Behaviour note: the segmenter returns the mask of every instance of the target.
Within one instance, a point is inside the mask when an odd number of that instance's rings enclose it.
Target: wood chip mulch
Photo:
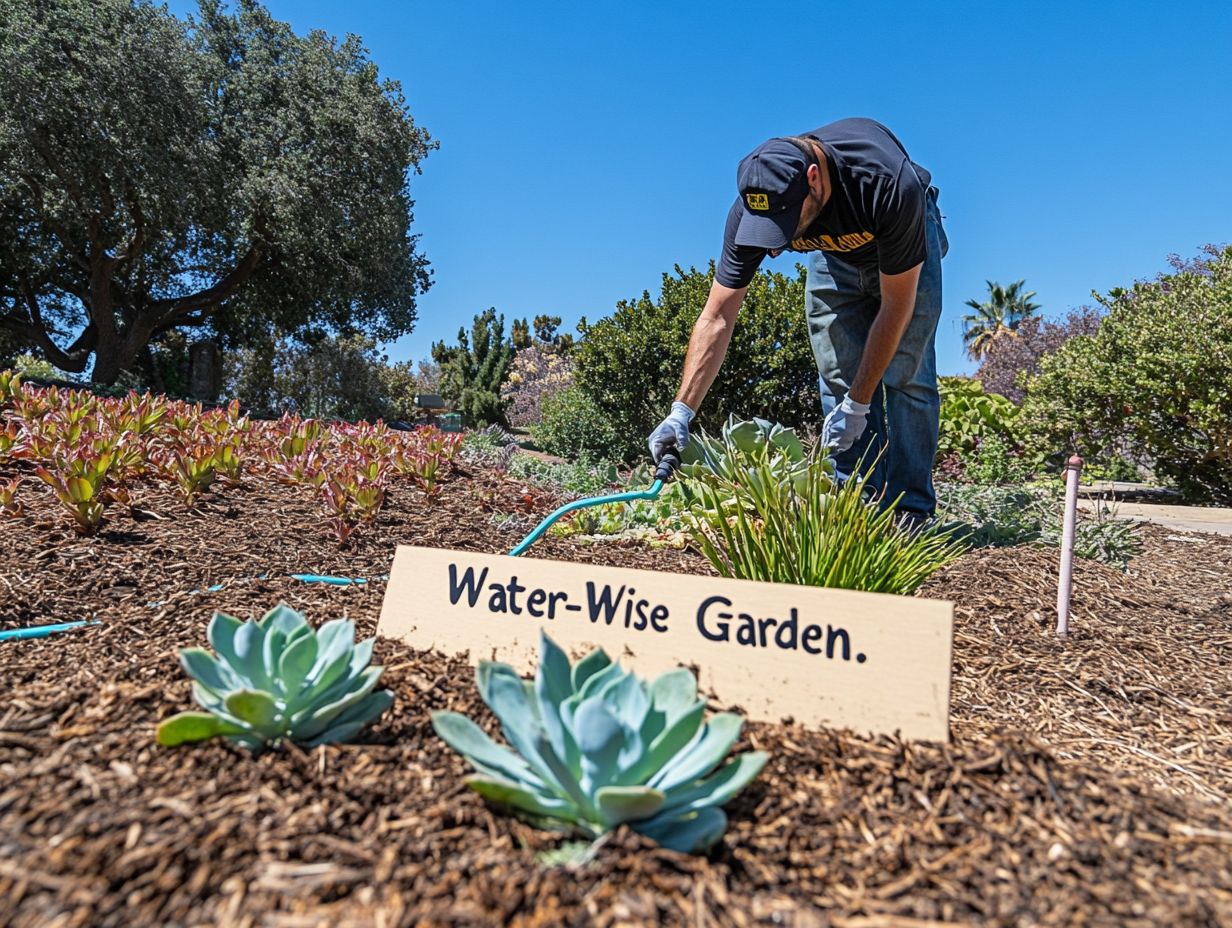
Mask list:
[[[192,513],[155,490],[93,540],[74,536],[41,488],[27,488],[27,516],[0,521],[0,628],[97,617],[103,625],[49,639],[0,643],[0,925],[229,925],[242,926],[479,925],[904,926],[979,925],[1232,925],[1232,540],[1143,528],[1144,548],[1127,573],[1086,561],[1076,567],[1073,633],[1064,643],[1052,636],[1057,554],[1027,547],[974,552],[935,576],[920,593],[956,602],[953,739],[946,747],[784,725],[750,724],[742,746],[771,752],[767,770],[728,808],[732,826],[709,857],[678,856],[623,830],[605,841],[591,863],[580,868],[548,867],[536,859],[562,839],[491,811],[461,784],[467,765],[431,733],[429,711],[448,707],[490,722],[465,661],[380,639],[376,654],[399,701],[357,743],[306,752],[291,746],[256,756],[222,741],[178,749],[159,748],[152,735],[158,721],[192,704],[175,650],[204,644],[204,628],[215,608],[248,618],[284,599],[316,622],[345,614],[373,633],[395,544],[506,552],[557,502],[542,487],[465,471],[446,483],[431,506],[419,491],[398,487],[379,520],[345,551],[328,537],[317,503],[294,489],[266,486],[214,493]],[[546,538],[533,555],[692,573],[711,572],[692,552]],[[330,587],[291,580],[291,571],[373,578],[366,586]]]

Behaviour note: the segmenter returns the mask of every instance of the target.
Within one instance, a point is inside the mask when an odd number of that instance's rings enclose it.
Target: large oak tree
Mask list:
[[[412,217],[408,178],[436,143],[414,123],[397,82],[383,81],[356,36],[341,42],[319,31],[300,37],[253,0],[243,0],[233,9],[208,0],[186,22],[142,0],[0,0],[0,329],[70,373],[91,369],[95,383],[112,383],[161,332],[199,326],[234,342],[261,331],[293,336],[330,330],[391,339],[412,330],[417,296],[431,283],[428,266],[409,230]]]

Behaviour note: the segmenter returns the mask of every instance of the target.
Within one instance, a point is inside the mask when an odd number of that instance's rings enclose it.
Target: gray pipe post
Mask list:
[[[1072,584],[1072,571],[1073,553],[1076,525],[1077,493],[1084,459],[1074,454],[1068,460],[1066,466],[1066,485],[1060,571],[1057,599],[1057,635],[1063,637],[1068,634],[1068,624]]]

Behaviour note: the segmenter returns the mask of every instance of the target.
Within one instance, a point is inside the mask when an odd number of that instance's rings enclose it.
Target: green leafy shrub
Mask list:
[[[477,671],[478,692],[498,719],[512,751],[496,743],[466,716],[452,712],[434,712],[433,729],[476,768],[466,783],[485,799],[535,821],[575,828],[593,838],[624,824],[671,849],[687,853],[702,852],[718,841],[728,821],[720,806],[731,799],[764,768],[768,756],[761,751],[742,754],[715,772],[738,738],[743,724],[739,716],[723,712],[703,721],[706,700],[698,698],[696,680],[688,669],[676,669],[647,682],[620,668],[603,650],[595,650],[572,666],[564,653],[545,633],[541,634],[540,661],[533,685],[527,684],[509,665],[482,660]]]
[[[180,664],[193,680],[193,695],[206,712],[183,711],[159,724],[158,743],[169,746],[223,735],[254,750],[284,739],[310,746],[348,740],[387,709],[394,699],[389,690],[373,691],[384,668],[369,665],[374,639],[355,644],[353,623],[334,619],[315,631],[301,614],[281,603],[259,620],[244,622],[217,611],[206,633],[217,655],[196,647],[180,651]]]
[[[631,455],[629,436],[619,432],[611,419],[578,387],[570,386],[542,396],[539,404],[541,421],[529,427],[532,441],[543,452],[575,460],[620,459]],[[644,441],[645,436],[638,434],[638,439]]]
[[[1021,452],[1011,446],[998,434],[989,434],[978,442],[975,452],[962,460],[966,479],[976,484],[991,485],[1016,485],[1026,482],[1031,476],[1034,469]]]
[[[586,394],[620,439],[618,459],[631,462],[646,454],[645,438],[668,412],[677,389],[690,334],[713,280],[713,265],[706,271],[676,267],[674,274],[663,274],[661,292],[654,300],[648,291],[636,300],[619,301],[613,314],[591,323],[584,319],[578,324],[583,338],[574,352],[576,385]],[[798,266],[796,276],[761,271],[751,281],[727,356],[695,420],[695,428],[718,432],[729,413],[774,419],[792,427],[821,424],[816,365],[802,314],[805,274]]]
[[[902,594],[912,593],[930,574],[958,555],[962,547],[944,533],[900,529],[893,508],[882,509],[872,497],[864,475],[836,483],[831,462],[817,445],[801,459],[799,441],[774,440],[772,430],[760,425],[751,431],[733,420],[717,439],[699,435],[696,461],[682,468],[681,479],[690,502],[689,534],[721,576]],[[707,459],[718,462],[716,469],[704,466]]]
[[[505,413],[505,402],[500,395],[501,386],[507,377],[515,352],[513,341],[505,336],[503,315],[498,316],[494,307],[474,316],[469,337],[464,327],[459,329],[457,345],[449,346],[443,341],[434,343],[431,350],[433,360],[441,366],[440,392],[464,418],[469,427],[483,427],[493,423],[508,425]]]
[[[1022,416],[1026,426],[1064,453],[1076,452],[1097,463],[1115,454],[1151,462],[1156,473],[1170,479],[1190,500],[1232,503],[1232,321],[1232,247],[1208,248],[1206,255],[1188,264],[1174,258],[1175,272],[1099,298],[1108,311],[1094,335],[1074,337],[1041,362],[1039,375],[1029,382]]]
[[[1009,399],[994,393],[986,393],[979,381],[963,377],[942,377],[938,380],[941,399],[938,453],[939,458],[954,453],[966,457],[974,454],[982,441],[995,437],[1011,448],[1017,447],[1016,428],[1019,410]]]

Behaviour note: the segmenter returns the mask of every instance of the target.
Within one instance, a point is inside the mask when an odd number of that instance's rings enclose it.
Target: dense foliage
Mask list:
[[[382,81],[356,36],[339,42],[321,31],[298,37],[254,0],[240,0],[232,14],[217,0],[202,0],[198,16],[185,22],[145,0],[3,0],[0,28],[0,302],[0,328],[66,372],[81,373],[91,365],[95,383],[111,384],[159,334],[183,327],[205,327],[235,343],[272,331],[293,336],[327,329],[347,333],[364,330],[386,341],[412,329],[417,295],[430,284],[427,266],[412,235],[408,177],[435,144],[411,116],[396,82]]]
[[[309,747],[349,740],[390,706],[395,698],[389,690],[374,690],[384,668],[369,665],[375,638],[356,644],[354,623],[343,619],[331,620],[315,631],[301,614],[282,603],[258,620],[245,622],[216,611],[206,633],[216,655],[198,647],[180,650],[180,664],[193,681],[193,696],[206,712],[185,711],[163,721],[157,729],[158,742],[170,746],[222,736],[255,750],[287,739]]]
[[[1030,316],[1022,320],[1008,336],[995,338],[984,349],[976,377],[987,392],[1003,395],[1016,404],[1021,404],[1026,397],[1025,381],[1038,372],[1041,360],[1061,347],[1069,338],[1079,335],[1093,335],[1098,328],[1104,312],[1095,307],[1082,307],[1069,313],[1064,320],[1057,322],[1047,321],[1037,316]]]
[[[593,838],[624,824],[669,848],[685,853],[704,852],[722,836],[728,820],[720,807],[739,793],[763,768],[768,758],[764,752],[747,752],[718,768],[740,736],[743,720],[733,713],[720,713],[703,722],[706,705],[692,672],[681,667],[647,682],[624,670],[599,649],[572,665],[563,651],[541,632],[540,659],[533,686],[527,685],[510,665],[481,660],[476,674],[480,695],[498,719],[512,751],[494,742],[478,725],[459,713],[438,711],[431,718],[436,732],[477,770],[466,783],[486,799],[536,821],[572,827]]]
[[[505,336],[504,315],[498,316],[494,307],[474,316],[469,336],[464,327],[459,329],[457,345],[447,345],[443,340],[432,344],[432,358],[441,368],[440,395],[456,410],[462,414],[466,425],[473,427],[483,427],[493,423],[505,426],[509,424],[505,415],[505,403],[500,394],[501,386],[507,378],[515,352],[513,341]]]
[[[980,382],[968,377],[939,377],[938,384],[941,394],[941,414],[937,453],[939,458],[953,454],[964,456],[973,455],[984,440],[991,438],[998,439],[1011,446],[1016,445],[1016,430],[1020,410],[1006,398],[996,393],[986,393]]]
[[[412,420],[416,412],[414,399],[420,388],[410,362],[390,363],[373,338],[361,335],[322,338],[308,345],[284,340],[264,340],[229,353],[225,359],[226,377],[224,393],[249,408],[273,413],[290,412],[306,417],[348,420]]]
[[[690,506],[687,520],[691,536],[721,576],[737,578],[910,595],[926,578],[960,553],[961,547],[945,534],[907,530],[896,525],[894,508],[880,506],[864,476],[838,482],[833,479],[833,464],[817,445],[807,452],[791,432],[763,422],[743,423],[732,420],[716,438],[700,433],[686,451],[680,479]]]
[[[668,411],[680,382],[684,357],[692,328],[706,300],[713,277],[713,264],[708,272],[675,268],[675,274],[664,274],[658,299],[645,292],[638,299],[620,301],[612,315],[591,323],[584,318],[578,327],[584,337],[575,351],[575,382],[620,436],[619,456],[630,461],[645,455],[645,438]],[[698,414],[696,425],[716,432],[730,414],[773,419],[795,427],[820,427],[820,408],[817,373],[804,318],[804,271],[800,269],[795,277],[761,271],[751,283],[725,361]]]
[[[1057,548],[1061,544],[1064,506],[1060,484],[1037,484],[1011,487],[984,485],[937,483],[938,519],[956,525],[956,533],[964,544],[974,547],[995,547],[1031,544]],[[1074,551],[1080,557],[1097,559],[1125,569],[1141,545],[1134,523],[1116,518],[1114,507],[1097,500],[1093,513],[1080,512],[1076,527]]]
[[[576,386],[568,386],[540,398],[540,422],[530,427],[531,438],[540,450],[573,460],[588,461],[618,459],[628,446],[627,436],[619,432],[609,416],[595,404],[591,397]]]
[[[1152,462],[1156,473],[1172,480],[1190,498],[1232,503],[1232,247],[1212,248],[1189,264],[1174,258],[1174,272],[1100,299],[1108,312],[1095,334],[1073,337],[1041,362],[1040,373],[1030,382],[1023,412],[1025,427],[1063,449],[1099,459],[1123,450]]]

